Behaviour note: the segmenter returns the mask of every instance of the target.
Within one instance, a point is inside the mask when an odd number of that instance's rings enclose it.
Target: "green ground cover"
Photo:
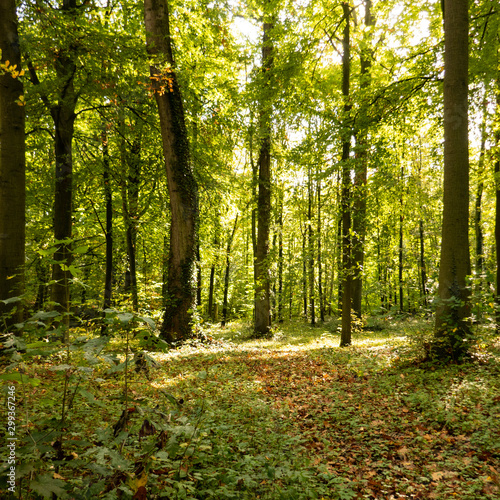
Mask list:
[[[466,364],[446,366],[417,362],[426,327],[421,321],[380,320],[355,335],[353,346],[341,350],[335,322],[314,328],[297,323],[284,324],[268,340],[251,340],[249,325],[234,322],[226,328],[205,327],[206,343],[194,342],[174,350],[155,351],[145,330],[132,328],[131,316],[123,316],[111,338],[92,337],[92,332],[75,331],[71,348],[56,347],[49,354],[46,343],[29,343],[25,352],[5,360],[2,370],[4,396],[8,386],[16,386],[17,475],[16,498],[241,499],[399,499],[497,499],[500,495],[500,341],[492,334],[478,344],[474,358]],[[6,491],[6,470],[1,470],[0,488]]]

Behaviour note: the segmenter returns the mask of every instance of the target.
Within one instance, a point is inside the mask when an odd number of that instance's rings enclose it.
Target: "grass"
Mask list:
[[[205,326],[203,331],[213,340],[205,344],[192,343],[168,352],[146,352],[147,370],[136,372],[130,354],[125,371],[126,340],[117,335],[106,345],[84,343],[65,353],[20,360],[6,372],[23,372],[21,381],[16,383],[19,446],[17,450],[17,493],[21,498],[248,499],[380,499],[417,498],[497,499],[500,495],[500,374],[498,339],[492,335],[479,345],[473,362],[447,367],[416,362],[421,339],[429,326],[416,320],[377,319],[373,329],[356,333],[352,347],[340,349],[336,321],[314,328],[297,322],[279,326],[270,339],[252,341],[250,325],[234,322],[227,327]],[[130,340],[130,351],[143,350],[137,337]],[[4,470],[0,487],[6,488]]]

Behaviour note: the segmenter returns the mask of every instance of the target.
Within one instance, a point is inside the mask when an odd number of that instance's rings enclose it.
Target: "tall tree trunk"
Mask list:
[[[110,181],[110,163],[108,143],[108,137],[106,131],[103,131],[101,135],[103,150],[103,180],[105,196],[106,210],[106,230],[105,234],[106,248],[106,258],[105,279],[104,296],[103,309],[110,308],[112,303],[113,262],[113,208],[112,191]]]
[[[72,153],[72,141],[74,133],[75,110],[77,97],[75,93],[73,84],[76,67],[74,60],[75,55],[61,53],[56,62],[57,76],[67,83],[62,87],[58,104],[52,107],[51,112],[55,127],[55,155],[56,159],[54,209],[54,236],[57,249],[53,257],[56,262],[53,266],[51,297],[52,301],[58,304],[57,308],[63,315],[63,323],[68,328],[69,325],[70,287],[71,274],[68,268],[72,261],[71,243],[72,233],[73,160]],[[67,328],[63,336],[65,341],[69,340]]]
[[[168,2],[164,0],[145,0],[144,13],[148,54],[165,60],[165,67],[150,66],[151,82],[159,112],[171,212],[170,236],[167,293],[167,302],[160,336],[169,343],[188,339],[193,334],[191,323],[195,298],[192,282],[193,269],[196,257],[198,215],[198,188],[191,168],[188,139],[184,116],[183,102],[174,67],[169,24]]]
[[[270,307],[270,297],[269,254],[269,236],[271,212],[271,105],[268,94],[268,87],[273,69],[273,46],[270,34],[273,28],[273,23],[265,20],[262,49],[262,67],[264,84],[259,121],[260,150],[258,164],[259,168],[258,189],[257,221],[258,225],[257,232],[257,239],[255,259],[255,318],[254,333],[256,337],[262,337],[268,334],[270,327],[271,314]]]
[[[219,212],[217,211],[216,215],[217,219],[216,219],[214,239],[213,243],[216,250],[216,255],[211,265],[210,272],[209,282],[208,301],[207,305],[208,309],[208,317],[213,321],[215,321],[215,302],[214,298],[215,292],[215,288],[216,268],[218,263],[219,247],[220,249],[219,231],[220,227],[219,222]]]
[[[139,215],[139,207],[140,173],[141,169],[140,160],[141,140],[138,134],[130,146],[130,150],[128,150],[125,140],[122,145],[123,151],[122,159],[123,165],[127,170],[126,180],[122,185],[122,193],[123,213],[126,231],[126,240],[128,269],[126,270],[125,291],[131,294],[133,307],[136,312],[138,308],[137,262],[137,235],[138,231],[137,222]]]
[[[435,333],[435,352],[439,357],[459,359],[467,351],[469,343],[464,341],[471,334],[469,324],[470,299],[466,278],[470,273],[470,259],[468,239],[469,189],[468,124],[468,0],[445,0],[444,25],[445,36],[444,113],[444,171],[443,218],[439,281],[439,304],[436,312]]]
[[[63,338],[64,343],[69,341],[69,322],[70,286],[71,274],[69,268],[72,262],[71,240],[72,236],[72,209],[73,175],[72,141],[74,133],[75,112],[78,96],[73,85],[77,68],[75,63],[76,59],[77,43],[56,49],[55,68],[59,84],[56,90],[56,103],[51,103],[47,94],[42,92],[41,97],[43,102],[49,110],[54,124],[55,134],[55,178],[53,226],[56,251],[53,255],[54,263],[52,269],[51,301],[56,304],[55,308],[62,314]],[[76,0],[63,0],[60,9],[66,17],[69,26],[74,22],[74,18],[78,13]],[[33,84],[39,87],[40,83],[32,62],[28,60],[28,67]]]
[[[495,156],[494,169],[495,191],[495,226],[494,231],[495,239],[496,261],[496,287],[495,294],[496,316],[496,330],[498,334],[500,331],[500,129],[497,128],[494,133],[495,143]],[[497,73],[496,90],[496,117],[500,116],[500,72]],[[497,67],[500,60],[500,46],[497,49]]]
[[[314,239],[312,223],[313,217],[313,205],[312,168],[309,169],[308,188],[308,219],[307,223],[308,245],[308,270],[309,292],[309,302],[310,318],[312,327],[316,325],[315,308],[315,294],[314,251]]]
[[[349,103],[350,83],[350,7],[347,2],[343,2],[342,5],[345,24],[343,38],[343,46],[342,67],[343,71],[342,82],[342,92],[344,100],[343,136],[342,157],[342,323],[340,347],[351,345],[351,329],[352,285],[351,226],[351,170],[349,161],[351,140],[351,133],[349,115],[351,107]]]
[[[196,248],[196,259],[197,279],[196,302],[198,309],[202,304],[202,267],[201,262],[200,245],[198,240]]]
[[[475,269],[478,288],[478,292],[481,288],[481,283],[482,279],[484,256],[483,258],[483,233],[481,224],[482,212],[482,198],[484,186],[484,166],[486,139],[486,128],[487,110],[486,108],[487,102],[484,98],[483,107],[483,118],[481,128],[481,137],[480,154],[478,163],[477,176],[478,176],[476,193],[474,219],[475,239]]]
[[[226,262],[224,278],[224,283],[223,302],[221,327],[226,325],[228,310],[228,297],[229,287],[230,265],[230,261],[231,249],[234,238],[236,232],[238,221],[238,216],[237,214],[234,224],[232,232],[228,236],[226,251]]]
[[[25,119],[24,107],[16,103],[23,94],[23,84],[16,75],[0,72],[0,79],[0,317],[6,313],[5,321],[0,321],[0,330],[9,329],[12,324],[21,322],[23,318],[22,302],[11,302],[6,304],[2,301],[21,296],[24,292],[25,228]],[[16,71],[21,71],[21,59],[17,25],[16,0],[0,0],[0,48],[2,52],[2,63],[9,61],[12,66],[17,65]]]
[[[278,322],[281,323],[283,322],[283,259],[283,193],[280,200],[278,220],[278,287]]]
[[[399,310],[401,313],[404,311],[403,278],[404,250],[404,231],[403,233],[404,215],[403,211],[404,209],[404,195],[403,197],[404,189],[404,167],[402,162],[401,171],[400,205],[399,224],[399,238],[398,261],[398,275],[399,297]],[[404,154],[402,159],[404,159]]]
[[[352,307],[357,317],[361,318],[362,310],[362,288],[363,284],[364,248],[366,233],[366,211],[367,189],[367,175],[368,167],[366,131],[364,129],[368,125],[366,122],[361,124],[361,128],[357,135],[357,141],[359,149],[357,156],[354,184],[353,217],[353,271],[354,273],[352,285]],[[360,80],[362,88],[371,86],[371,53],[366,47],[361,53],[361,62],[360,60],[361,71]],[[371,12],[371,0],[365,0],[365,26],[370,27],[373,23]]]
[[[423,221],[421,218],[419,221],[419,229],[420,251],[420,273],[422,288],[422,293],[423,303],[426,308],[427,306],[427,296],[428,292],[427,287],[427,277],[425,259],[424,236],[424,230]]]
[[[317,201],[318,205],[317,212],[317,254],[318,276],[318,294],[319,302],[320,320],[323,324],[325,320],[325,304],[323,288],[323,276],[322,253],[322,238],[321,240],[322,230],[321,207],[322,207],[321,200],[321,181],[318,177],[316,186],[317,194]]]
[[[307,320],[308,314],[308,299],[307,282],[308,284],[307,275],[307,257],[306,248],[307,230],[305,226],[302,232],[302,278],[303,300],[303,315],[305,320]]]

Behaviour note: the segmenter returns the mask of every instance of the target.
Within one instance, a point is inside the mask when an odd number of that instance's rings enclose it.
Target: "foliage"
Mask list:
[[[305,327],[297,323],[285,324],[268,340],[250,340],[251,326],[232,322],[226,329],[208,328],[205,344],[192,343],[168,352],[155,351],[138,335],[129,338],[129,362],[126,366],[127,330],[138,328],[140,318],[129,312],[108,312],[114,337],[80,336],[77,329],[65,353],[41,341],[21,346],[23,352],[16,351],[0,378],[16,385],[18,419],[19,486],[24,498],[156,498],[197,499],[222,498],[345,499],[408,494],[416,498],[497,498],[500,437],[496,423],[500,416],[498,338],[490,335],[488,344],[478,346],[476,357],[469,364],[448,366],[417,363],[419,355],[407,338],[419,336],[428,325],[422,321],[379,318],[375,331],[365,330],[353,336],[353,347],[338,349],[338,334],[326,328]],[[149,360],[145,371],[142,359]],[[66,410],[60,407],[66,398]]]

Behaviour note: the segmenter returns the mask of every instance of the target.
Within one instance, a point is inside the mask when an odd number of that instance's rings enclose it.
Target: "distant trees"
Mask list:
[[[240,317],[252,320],[255,337],[267,335],[272,320],[299,317],[314,324],[343,316],[342,344],[349,346],[351,315],[429,312],[438,281],[438,257],[433,250],[443,243],[436,339],[445,346],[450,318],[459,318],[460,343],[467,334],[466,254],[466,200],[467,140],[463,126],[467,69],[464,60],[450,63],[450,42],[463,59],[463,25],[458,39],[446,19],[445,144],[443,160],[442,16],[439,3],[419,1],[403,5],[399,2],[314,2],[302,9],[268,0],[237,7],[224,3],[146,1],[145,9],[129,0],[105,3],[62,0],[51,2],[24,2],[19,35],[30,77],[1,76],[3,84],[24,84],[26,95],[27,223],[12,216],[21,196],[0,205],[4,223],[26,228],[25,257],[1,257],[2,300],[21,293],[13,271],[26,260],[26,299],[29,307],[55,309],[65,317],[78,307],[163,310],[162,338],[175,343],[189,337],[198,318],[213,322]],[[485,107],[482,145],[469,144],[472,164],[480,157],[481,165],[470,170],[475,185],[477,281],[475,307],[491,308],[490,287],[495,266],[492,225],[492,111]],[[481,50],[472,51],[470,102],[474,113],[494,99],[497,21],[488,2],[473,2],[469,42]],[[24,108],[16,104],[7,116],[2,100],[2,126]],[[443,221],[441,216],[443,162],[445,166]],[[17,143],[2,138],[2,153]],[[445,14],[453,16],[459,7],[453,1]],[[450,77],[450,64],[460,68],[457,78]],[[14,192],[2,183],[2,199]],[[0,175],[8,164],[2,155]],[[2,135],[21,129],[9,126]]]

